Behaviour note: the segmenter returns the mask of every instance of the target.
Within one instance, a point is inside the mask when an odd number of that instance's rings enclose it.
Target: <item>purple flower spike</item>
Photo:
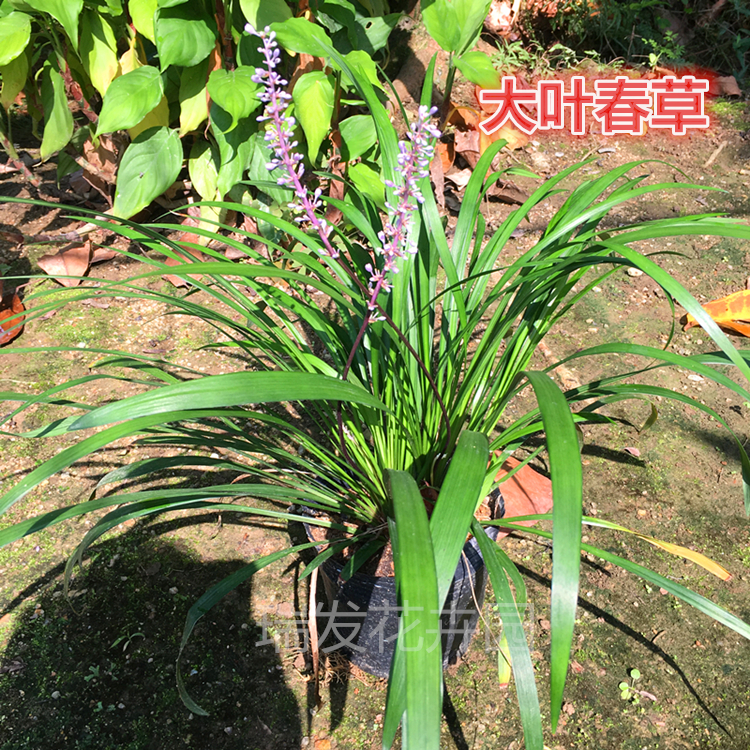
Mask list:
[[[391,287],[385,275],[391,272],[398,272],[397,261],[409,254],[414,254],[418,248],[409,240],[412,215],[418,203],[422,203],[424,199],[418,185],[419,181],[428,176],[430,163],[435,153],[434,141],[440,137],[440,131],[429,122],[437,109],[420,106],[416,121],[411,124],[408,136],[411,143],[400,142],[397,160],[400,172],[403,176],[403,184],[398,186],[387,180],[386,185],[394,190],[394,194],[398,201],[396,206],[386,202],[387,218],[383,230],[378,235],[382,247],[375,250],[384,257],[383,270],[366,269],[371,274],[368,287],[370,294],[368,309],[374,312],[378,295],[382,291],[389,291]]]
[[[249,33],[258,35],[263,40],[263,46],[257,49],[264,55],[265,68],[257,68],[252,80],[265,86],[259,97],[266,105],[264,113],[256,119],[260,122],[270,122],[264,138],[274,151],[274,157],[267,165],[269,172],[278,167],[283,167],[284,173],[278,180],[279,185],[292,187],[296,199],[289,203],[289,209],[303,213],[298,220],[309,221],[318,233],[325,248],[323,252],[335,260],[340,253],[331,243],[329,237],[334,227],[314,213],[322,205],[320,189],[316,190],[312,198],[302,181],[304,170],[302,155],[294,150],[298,143],[293,140],[294,118],[285,114],[291,97],[284,89],[289,83],[275,70],[281,59],[275,34],[268,26],[262,31],[256,31],[249,23],[244,29]]]

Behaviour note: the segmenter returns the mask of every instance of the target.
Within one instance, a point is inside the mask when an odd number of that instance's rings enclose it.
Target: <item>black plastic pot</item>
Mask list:
[[[344,583],[340,578],[343,565],[329,558],[321,567],[321,577],[328,601],[328,611],[322,611],[319,605],[318,625],[322,652],[337,651],[346,655],[357,667],[380,678],[388,677],[398,631],[398,611],[395,580],[393,576],[375,576],[357,573]],[[476,540],[473,538],[465,544],[441,616],[441,633],[428,636],[435,641],[423,645],[427,648],[437,648],[442,643],[443,667],[454,664],[468,649],[476,627],[484,600],[487,577],[486,569]],[[495,541],[498,531],[497,527],[487,527],[487,537]],[[503,510],[502,497],[496,504]]]

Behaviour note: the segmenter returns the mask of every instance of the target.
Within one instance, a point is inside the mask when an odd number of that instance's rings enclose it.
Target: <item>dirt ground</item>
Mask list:
[[[47,748],[207,748],[378,748],[386,693],[386,684],[332,657],[324,670],[323,703],[315,706],[299,613],[307,607],[307,581],[300,582],[301,563],[293,557],[265,569],[227,598],[200,623],[180,663],[188,692],[209,713],[204,718],[185,709],[177,693],[174,670],[185,613],[207,588],[246,561],[286,546],[287,530],[259,527],[241,516],[177,515],[116,529],[90,550],[85,568],[74,577],[70,602],[61,592],[64,564],[92,521],[70,521],[0,549],[0,749]],[[750,643],[667,595],[620,570],[584,559],[578,624],[560,730],[545,737],[550,749],[747,748],[750,744]],[[659,419],[649,431],[614,425],[587,428],[584,436],[585,512],[705,553],[732,572],[728,582],[623,534],[596,529],[585,532],[592,543],[649,565],[750,621],[750,540],[743,510],[737,450],[717,422],[682,405],[655,401]],[[590,157],[578,180],[638,159],[650,181],[670,183],[682,178],[723,191],[670,191],[617,210],[610,218],[613,224],[715,210],[746,220],[750,211],[750,117],[743,101],[715,101],[711,130],[680,138],[652,131],[641,137],[541,135],[504,158],[507,166],[524,165],[543,177]],[[178,361],[208,373],[229,372],[232,360],[202,346],[212,342],[212,330],[178,316],[165,316],[166,306],[139,299],[108,299],[97,306],[74,303],[50,318],[33,321],[10,347],[0,350],[0,389],[34,393],[86,373],[100,355],[91,348],[132,350]],[[443,748],[521,750],[523,742],[513,691],[498,689],[493,637],[498,629],[489,613],[468,655],[447,673]],[[601,283],[546,340],[552,356],[558,359],[583,347],[611,340],[664,345],[674,318],[665,294],[649,278],[618,271]],[[641,247],[668,270],[702,302],[745,288],[750,273],[750,250],[739,241],[696,238]],[[85,498],[106,470],[153,453],[153,449],[124,441],[46,482],[2,519],[2,525]],[[501,544],[528,577],[532,604],[526,618],[543,702],[548,698],[550,548],[546,545],[509,536]],[[750,406],[719,387],[675,369],[651,372],[650,380],[705,401],[746,441]],[[58,437],[43,445],[9,437],[0,442],[0,474],[3,491],[66,443]],[[66,231],[76,224],[45,208],[0,205],[0,224],[28,235]],[[4,276],[37,274],[36,262],[50,246],[0,243],[0,267]],[[542,205],[509,243],[506,254],[513,259],[534,243],[554,210]],[[680,354],[713,350],[701,329],[678,330],[670,346]],[[121,280],[138,269],[122,258],[93,268],[92,276]],[[648,403],[628,402],[608,412],[641,425],[652,411]],[[53,407],[43,406],[14,423],[19,432],[49,421]],[[639,702],[621,700],[618,684],[638,668]],[[492,201],[485,206],[489,229],[501,223],[514,206]],[[9,174],[0,181],[1,196],[31,196],[20,179]],[[585,383],[613,366],[605,360],[566,374]],[[85,398],[94,403],[115,395],[108,381],[86,385]],[[75,347],[53,355],[12,349],[53,345]],[[54,194],[54,164],[39,171]],[[157,278],[152,287],[178,295],[167,282]],[[55,289],[54,281],[34,279],[33,288]],[[533,181],[518,177],[515,187],[528,191]],[[541,352],[535,365],[549,364]]]

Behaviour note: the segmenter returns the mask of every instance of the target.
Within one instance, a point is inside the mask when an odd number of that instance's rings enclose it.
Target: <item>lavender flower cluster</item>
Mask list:
[[[442,133],[429,123],[436,110],[424,106],[419,108],[417,119],[410,127],[409,142],[400,141],[399,147],[398,165],[404,180],[401,185],[386,180],[386,185],[392,189],[396,203],[386,202],[387,217],[382,231],[377,234],[382,246],[374,249],[376,253],[383,256],[382,268],[375,268],[371,263],[364,266],[370,275],[368,286],[368,310],[372,321],[379,293],[392,290],[388,275],[398,271],[397,261],[416,251],[416,244],[410,237],[413,213],[423,198],[418,186],[420,180],[429,175],[429,165],[434,155],[434,142]],[[260,37],[264,45],[258,49],[264,55],[265,69],[257,68],[252,80],[263,85],[264,89],[259,97],[266,105],[264,112],[257,120],[271,123],[264,136],[274,152],[274,157],[266,166],[271,171],[282,166],[283,174],[278,181],[280,185],[289,186],[294,190],[295,200],[289,204],[289,208],[302,214],[297,220],[310,222],[319,234],[324,247],[324,254],[335,259],[339,254],[329,240],[333,226],[315,214],[321,206],[321,188],[316,189],[311,197],[303,182],[304,170],[301,153],[294,151],[298,144],[293,138],[295,119],[286,113],[291,96],[284,90],[288,83],[275,69],[281,60],[275,33],[268,27],[259,32],[248,24],[246,31]]]

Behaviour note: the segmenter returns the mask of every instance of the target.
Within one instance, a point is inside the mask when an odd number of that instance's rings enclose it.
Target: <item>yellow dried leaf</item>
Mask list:
[[[750,290],[742,290],[703,305],[703,308],[719,326],[750,338]],[[688,313],[685,330],[695,326],[699,325],[693,316]]]

